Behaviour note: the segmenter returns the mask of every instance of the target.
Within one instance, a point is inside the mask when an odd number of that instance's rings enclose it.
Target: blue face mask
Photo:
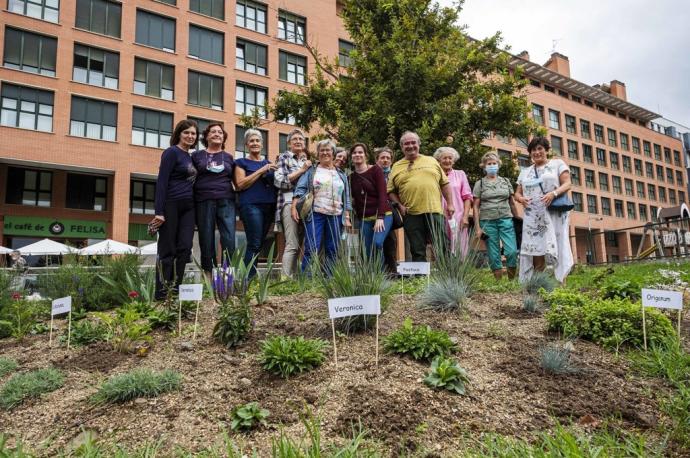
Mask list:
[[[491,176],[495,176],[498,174],[499,166],[497,165],[487,165],[485,168],[486,174]]]
[[[224,163],[222,160],[222,155],[221,157],[221,161],[219,162],[213,161],[215,160],[210,160],[208,154],[207,155],[207,170],[210,172],[215,173],[219,173],[223,171],[224,171]]]
[[[384,173],[389,173],[391,169],[391,167],[384,167],[382,168]]]

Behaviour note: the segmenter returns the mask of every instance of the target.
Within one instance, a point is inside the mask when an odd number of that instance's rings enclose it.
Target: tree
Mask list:
[[[499,49],[500,34],[484,40],[473,40],[457,25],[463,2],[452,8],[442,8],[428,0],[344,0],[342,19],[356,48],[350,54],[351,65],[346,68],[339,65],[338,59],[323,57],[316,48],[308,47],[316,63],[316,70],[309,78],[309,85],[297,92],[281,92],[270,109],[276,119],[283,119],[290,115],[295,117],[297,125],[308,131],[315,123],[342,146],[361,141],[373,147],[387,145],[399,151],[398,139],[405,130],[414,130],[421,136],[423,153],[430,154],[440,145],[454,146],[461,154],[459,165],[476,178],[480,157],[487,149],[480,144],[491,131],[505,136],[525,138],[536,127],[528,117],[528,103],[522,91],[526,84],[517,71],[508,67],[509,54]]]

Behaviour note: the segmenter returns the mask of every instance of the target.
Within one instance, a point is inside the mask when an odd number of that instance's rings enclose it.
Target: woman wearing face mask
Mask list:
[[[496,279],[502,278],[503,267],[501,255],[501,242],[506,260],[507,274],[510,279],[515,278],[517,263],[517,250],[515,232],[512,218],[516,211],[513,195],[513,186],[507,178],[498,176],[501,160],[496,152],[488,152],[482,158],[480,167],[484,169],[486,176],[475,183],[473,192],[474,196],[474,211],[475,235],[485,240],[490,267]]]
[[[529,142],[528,149],[533,165],[522,170],[517,181],[518,185],[515,194],[515,200],[524,206],[522,241],[520,255],[520,281],[528,280],[534,271],[543,271],[547,265],[552,266],[557,280],[563,282],[573,266],[573,258],[569,240],[569,211],[560,212],[548,208],[554,199],[570,190],[571,184],[569,169],[566,163],[560,159],[548,159],[547,154],[550,148],[549,141],[543,137],[535,137]]]
[[[197,171],[197,177],[194,188],[195,206],[201,256],[201,268],[209,275],[218,261],[215,239],[215,229],[219,231],[222,256],[231,257],[235,250],[235,223],[236,219],[235,194],[232,185],[234,162],[232,155],[223,150],[228,136],[221,123],[210,123],[202,133],[201,142],[207,149],[195,151],[192,155],[192,160]]]
[[[463,255],[467,253],[468,245],[469,212],[471,208],[473,197],[471,189],[465,173],[461,170],[454,170],[453,165],[459,160],[459,154],[454,148],[448,147],[439,147],[434,154],[434,158],[438,161],[449,180],[454,207],[456,210],[451,219],[446,219],[446,229],[451,241],[451,250],[454,252],[460,248]],[[446,207],[445,198],[442,197],[444,212]]]

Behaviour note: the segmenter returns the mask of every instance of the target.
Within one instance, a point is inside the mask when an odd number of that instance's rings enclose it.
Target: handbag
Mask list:
[[[313,182],[313,174],[309,182],[309,187],[308,192],[303,195],[304,196],[299,197],[296,203],[296,209],[300,217],[300,219],[304,220],[311,214],[313,206],[314,195]]]
[[[570,211],[575,207],[572,201],[566,192],[553,199],[551,203],[548,208],[548,210],[560,213],[564,213]],[[544,195],[546,194],[541,183],[539,183],[541,190]],[[536,178],[539,178],[536,166],[534,168]]]

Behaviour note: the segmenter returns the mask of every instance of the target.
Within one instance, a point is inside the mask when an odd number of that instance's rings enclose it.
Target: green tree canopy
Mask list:
[[[458,24],[462,1],[454,8],[442,8],[428,0],[344,0],[342,19],[356,48],[351,53],[349,67],[341,66],[337,59],[324,57],[315,49],[309,48],[316,62],[316,70],[309,78],[309,85],[297,92],[280,92],[271,110],[276,119],[283,119],[290,115],[295,117],[297,125],[307,130],[316,124],[343,146],[362,141],[371,147],[387,145],[399,152],[398,138],[406,130],[414,130],[420,135],[423,153],[432,154],[438,146],[451,145],[459,151],[461,158],[458,165],[476,178],[480,157],[487,149],[480,144],[491,131],[504,136],[525,138],[535,128],[528,116],[528,103],[523,93],[526,82],[517,72],[509,68],[509,55],[500,49],[500,33],[484,40],[475,40],[467,36]]]

